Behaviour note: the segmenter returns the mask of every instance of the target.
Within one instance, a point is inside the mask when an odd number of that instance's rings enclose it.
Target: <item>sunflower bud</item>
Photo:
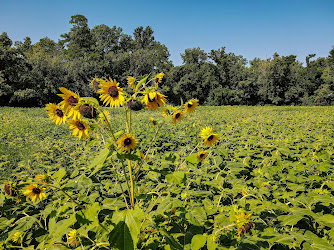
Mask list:
[[[88,104],[82,104],[81,106],[80,104],[79,111],[80,113],[83,117],[91,119],[96,117],[97,114],[95,108],[91,106]]]
[[[138,111],[142,109],[143,109],[143,105],[141,103],[134,100],[131,100],[127,102],[127,106],[132,110],[134,111]]]
[[[12,188],[10,184],[5,184],[4,189],[5,193],[10,196],[16,196],[16,193]]]

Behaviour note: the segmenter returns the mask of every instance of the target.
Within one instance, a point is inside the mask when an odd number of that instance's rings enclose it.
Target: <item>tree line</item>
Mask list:
[[[153,35],[154,31],[149,26],[136,28],[132,35],[125,34],[121,28],[115,26],[111,28],[103,24],[90,28],[86,17],[82,15],[73,15],[70,20],[71,28],[69,32],[61,35],[57,43],[47,37],[41,39],[33,45],[29,36],[22,41],[13,42],[4,31],[0,36],[0,106],[43,106],[50,102],[58,102],[59,87],[65,87],[78,93],[82,96],[95,96],[89,84],[94,77],[111,77],[122,83],[123,88],[127,88],[126,80],[128,76],[138,77],[147,74],[156,74],[164,71],[165,75],[162,85],[162,92],[168,96],[170,103],[179,104],[181,99],[186,100],[197,97],[201,105],[330,105],[334,103],[334,47],[327,57],[315,58],[315,53],[307,56],[305,66],[297,60],[295,55],[281,56],[276,53],[270,58],[266,59],[256,58],[248,62],[243,56],[226,51],[225,47],[207,53],[199,48],[188,48],[181,55],[183,62],[182,66],[174,66],[169,58],[170,54],[167,47],[155,39]]]

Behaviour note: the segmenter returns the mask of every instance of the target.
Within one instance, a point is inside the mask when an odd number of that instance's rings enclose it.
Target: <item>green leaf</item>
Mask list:
[[[83,99],[85,103],[93,105],[99,106],[99,103],[97,99],[92,97],[82,97],[82,99]]]
[[[280,217],[279,215],[277,219],[280,221],[282,221],[283,225],[292,225],[292,226],[296,224],[297,224],[297,222],[303,218],[303,216],[297,215],[281,215]]]
[[[213,237],[218,237],[214,235],[208,235],[207,240],[207,249],[210,250],[216,250],[218,248],[218,244],[213,240]]]
[[[322,216],[321,216],[316,219],[316,221],[326,226],[333,227],[334,227],[334,216],[330,214],[326,214]]]
[[[66,172],[64,168],[60,168],[55,174],[53,174],[52,178],[59,181],[66,175]]]
[[[166,239],[166,241],[171,248],[172,249],[178,250],[182,250],[184,249],[181,244],[176,241],[173,237],[166,232],[166,230],[162,229],[160,231],[162,235],[164,235]]]
[[[190,222],[191,223],[196,226],[204,226],[204,224],[207,218],[205,211],[203,207],[195,207],[186,214],[186,217]]]
[[[99,171],[103,166],[107,158],[110,153],[110,150],[107,148],[103,148],[96,156],[92,162],[88,165],[89,170],[90,169],[94,168],[94,169],[90,175],[89,176],[89,177],[93,175]]]
[[[141,86],[146,83],[146,81],[148,77],[147,75],[146,77],[145,77],[139,81],[137,85],[136,86],[135,92],[136,91],[138,91]]]
[[[116,226],[109,234],[109,243],[111,247],[114,247],[120,250],[129,250],[134,249],[134,243],[129,229],[127,225],[124,221],[120,221]]]
[[[204,246],[206,242],[206,238],[207,240],[206,236],[202,235],[196,235],[192,238],[191,243],[191,250],[198,250],[203,247],[204,247]]]
[[[169,182],[173,183],[177,185],[185,182],[186,177],[184,172],[182,171],[176,171],[170,174],[166,175],[166,180]]]
[[[189,163],[193,165],[195,165],[197,162],[197,153],[192,153],[194,154],[189,155],[185,160]]]

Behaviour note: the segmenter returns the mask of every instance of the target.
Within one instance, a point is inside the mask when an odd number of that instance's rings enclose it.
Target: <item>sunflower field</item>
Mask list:
[[[334,148],[334,107],[245,107],[239,106],[201,107],[196,99],[187,100],[178,107],[168,106],[168,98],[158,91],[160,81],[165,76],[161,73],[152,77],[146,76],[139,79],[129,77],[127,83],[120,83],[113,79],[93,79],[91,85],[100,100],[90,97],[82,97],[68,89],[59,88],[59,104],[51,103],[44,108],[0,108],[0,179],[1,183],[0,200],[0,249],[204,249],[334,249]]]

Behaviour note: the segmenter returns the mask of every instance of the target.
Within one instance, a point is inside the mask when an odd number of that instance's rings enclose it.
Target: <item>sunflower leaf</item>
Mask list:
[[[99,106],[99,103],[97,99],[92,97],[82,97],[83,100],[88,104],[93,104],[97,106]]]
[[[101,150],[94,159],[88,166],[89,169],[95,168],[89,176],[89,177],[93,175],[97,172],[102,168],[105,161],[110,153],[110,150],[107,148],[105,148]]]
[[[174,171],[176,172],[166,175],[166,180],[169,182],[171,182],[175,184],[180,184],[185,182],[186,177],[184,172],[182,171]]]
[[[136,91],[138,91],[141,86],[146,83],[146,81],[148,77],[147,75],[146,77],[145,77],[139,81],[137,85],[136,86],[135,92]]]

